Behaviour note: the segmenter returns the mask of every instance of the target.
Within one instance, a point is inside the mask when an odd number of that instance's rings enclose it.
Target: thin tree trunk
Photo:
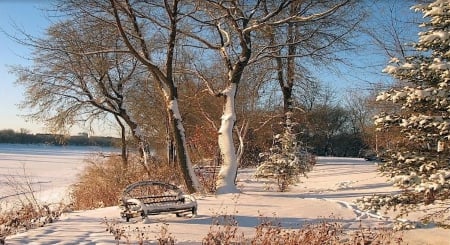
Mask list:
[[[121,154],[123,169],[126,171],[128,167],[128,155],[127,148],[126,135],[126,131],[125,124],[124,126],[117,115],[115,115],[115,118],[119,125],[121,129]]]
[[[171,130],[170,125],[171,125],[169,116],[166,112],[166,152],[167,162],[169,166],[174,166],[175,164],[175,156],[176,158],[174,142],[173,138],[171,134]]]
[[[245,150],[245,143],[244,141],[247,133],[248,127],[249,124],[247,120],[245,120],[240,130],[236,128],[237,135],[239,140],[239,146],[237,152],[237,166],[239,167],[241,164],[242,158],[244,154]],[[236,183],[237,179],[237,172],[236,170],[234,178],[234,182]]]
[[[120,115],[120,116],[130,128],[133,138],[137,141],[138,145],[139,153],[140,153],[141,161],[140,161],[142,166],[146,172],[149,177],[151,173],[151,172],[149,168],[147,163],[148,163],[147,155],[145,149],[145,142],[142,136],[139,131],[138,126],[129,116],[129,115],[124,112]]]

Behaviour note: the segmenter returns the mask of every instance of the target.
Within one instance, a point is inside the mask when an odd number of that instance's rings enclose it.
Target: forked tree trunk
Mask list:
[[[237,89],[237,85],[235,83],[231,83],[227,90],[222,92],[225,98],[225,102],[223,114],[221,120],[221,126],[219,130],[218,142],[221,150],[222,160],[223,158],[223,164],[218,175],[216,186],[216,194],[234,193],[238,192],[235,182],[235,176],[237,172],[238,167],[236,154],[232,134],[234,125],[236,120],[235,103],[235,97]]]
[[[124,1],[110,0],[114,17],[120,34],[123,38],[124,43],[131,52],[142,64],[146,66],[153,77],[155,82],[157,82],[165,97],[166,107],[169,117],[170,125],[176,146],[177,159],[183,175],[184,181],[189,192],[201,191],[201,187],[197,178],[193,170],[187,150],[185,137],[185,133],[177,101],[177,94],[176,85],[173,77],[175,47],[177,40],[177,23],[181,19],[177,16],[179,12],[178,5],[179,1],[175,0],[170,4],[168,0],[164,2],[165,11],[168,15],[168,26],[169,33],[167,41],[167,52],[165,69],[152,61],[150,45],[148,47],[147,38],[143,36],[146,31],[141,30],[143,26],[138,19],[142,18],[137,16],[130,1]],[[122,24],[122,18],[130,22],[126,26]],[[126,27],[131,29],[124,29]]]

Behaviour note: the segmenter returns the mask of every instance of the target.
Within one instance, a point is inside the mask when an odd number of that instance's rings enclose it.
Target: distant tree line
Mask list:
[[[90,137],[86,134],[80,134],[75,136],[71,136],[56,134],[31,134],[23,130],[16,132],[11,129],[0,130],[0,143],[23,144],[37,144],[60,145],[65,145],[88,146],[97,146],[110,147],[117,146],[119,139],[112,137],[94,136],[90,136]]]
[[[375,148],[376,141],[374,126],[371,120],[375,111],[373,106],[374,100],[369,94],[365,94],[357,91],[349,91],[346,99],[341,101],[332,99],[337,97],[334,92],[325,87],[318,87],[314,97],[315,101],[309,103],[309,106],[303,101],[299,99],[293,101],[293,104],[296,109],[293,114],[293,119],[295,123],[294,128],[298,142],[301,142],[308,152],[318,156],[357,157],[363,157],[373,149]],[[280,115],[263,109],[262,109],[251,115],[247,115],[249,118],[249,124],[246,136],[246,150],[242,157],[241,164],[245,166],[257,164],[260,160],[259,153],[267,151],[272,145],[274,136],[282,132],[283,124],[283,118],[270,115]],[[197,147],[202,145],[197,144]]]

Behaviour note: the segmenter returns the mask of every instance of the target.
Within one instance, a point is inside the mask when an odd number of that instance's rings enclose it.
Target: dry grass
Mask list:
[[[400,233],[386,229],[374,230],[360,226],[358,230],[353,231],[349,230],[345,230],[340,222],[333,219],[323,219],[321,222],[313,224],[307,224],[298,229],[291,229],[283,228],[276,220],[272,220],[265,218],[255,228],[254,236],[250,237],[245,237],[244,233],[239,233],[237,222],[233,222],[233,218],[227,218],[226,225],[215,225],[211,226],[210,230],[203,240],[201,244],[210,245],[229,245],[233,244],[246,245],[274,245],[278,244],[293,245],[303,244],[314,245],[323,245],[327,244],[340,245],[374,245],[397,244],[402,244],[402,238]]]
[[[200,183],[203,187],[203,191],[204,190],[208,193],[215,193],[216,189],[216,183],[218,175],[220,170],[220,166],[216,166],[207,165],[203,166],[198,166],[194,167],[195,174],[196,174],[198,178]]]
[[[113,235],[118,245],[122,242],[126,244],[137,244],[142,245],[147,244],[170,245],[175,244],[175,239],[169,231],[168,224],[159,224],[159,232],[153,239],[148,236],[151,234],[151,226],[134,227],[133,229],[130,225],[125,226],[121,225],[116,221],[112,221],[105,219],[102,223],[106,225],[106,231]]]
[[[180,179],[179,175],[179,171],[174,171],[175,168],[171,167],[166,164],[162,164],[155,161],[149,163],[151,170],[151,176],[148,175],[138,157],[130,158],[127,169],[123,167],[120,156],[114,156],[107,158],[96,158],[89,160],[89,164],[80,175],[77,184],[73,185],[71,196],[73,203],[75,209],[92,209],[102,207],[119,205],[117,204],[122,194],[123,189],[128,185],[135,182],[143,180],[153,180],[171,183],[177,185]]]
[[[396,232],[390,229],[376,229],[364,228],[361,224],[358,229],[354,230],[344,229],[342,223],[337,219],[332,218],[324,219],[320,222],[311,224],[306,224],[297,229],[289,229],[282,227],[276,219],[262,218],[259,225],[255,227],[255,232],[250,236],[240,232],[238,223],[233,215],[223,215],[219,217],[214,217],[213,222],[208,233],[203,237],[202,244],[207,245],[279,245],[277,244],[292,245],[306,244],[311,245],[374,245],[403,244],[402,237],[402,233]],[[122,242],[125,244],[153,244],[168,245],[175,244],[176,239],[169,231],[169,224],[155,224],[159,226],[159,231],[153,239],[148,235],[153,233],[150,225],[134,227],[105,219],[106,230],[110,232],[115,238],[118,245]]]
[[[21,232],[24,232],[31,229],[44,226],[45,224],[52,223],[59,218],[61,214],[65,207],[61,204],[60,206],[52,207],[48,205],[37,206],[30,204],[23,206],[16,210],[7,211],[0,214],[0,237],[4,237]]]

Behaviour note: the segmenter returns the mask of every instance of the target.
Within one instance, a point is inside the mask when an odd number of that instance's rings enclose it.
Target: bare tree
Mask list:
[[[312,22],[300,23],[289,23],[283,27],[266,33],[270,41],[272,51],[270,54],[273,58],[276,75],[276,79],[283,95],[283,113],[292,112],[293,107],[295,90],[297,90],[298,96],[307,96],[307,93],[317,84],[317,80],[312,77],[310,72],[311,66],[328,66],[337,67],[336,63],[341,63],[345,62],[336,53],[339,51],[347,51],[353,48],[350,40],[358,25],[364,17],[364,11],[360,10],[356,12],[356,2],[349,1],[337,10],[327,14]],[[301,1],[293,3],[290,7],[290,15],[299,12],[305,13],[333,7],[336,3],[333,1],[324,0],[307,3]]]
[[[114,0],[110,0],[110,9],[119,33],[129,52],[140,61],[141,64],[145,66],[158,86],[161,90],[164,97],[171,130],[172,131],[176,146],[177,159],[183,173],[185,184],[189,192],[199,191],[201,188],[193,169],[187,149],[185,132],[179,108],[177,87],[174,79],[175,49],[178,36],[178,24],[180,20],[179,11],[179,1],[175,0],[171,1],[166,0],[160,3],[146,2],[137,2]],[[157,42],[148,41],[146,34],[153,35]],[[151,51],[156,50],[157,57],[153,57]],[[152,49],[151,45],[155,45],[159,47]],[[160,43],[165,44],[162,48]]]
[[[57,117],[52,117],[50,121],[55,123],[55,128],[72,124],[74,118],[82,118],[83,114],[89,119],[108,111],[129,126],[133,135],[138,138],[142,149],[146,148],[143,128],[128,110],[132,110],[133,100],[128,98],[131,94],[122,93],[129,89],[128,92],[137,87],[146,88],[150,85],[159,90],[163,98],[171,133],[176,145],[176,156],[184,177],[184,181],[189,192],[199,191],[200,187],[192,168],[186,145],[185,134],[178,105],[178,94],[174,76],[175,64],[175,54],[179,17],[178,1],[163,1],[156,3],[151,2],[111,0],[82,2],[73,0],[68,0],[60,3],[59,9],[67,13],[71,21],[79,23],[78,29],[65,28],[66,25],[70,27],[71,22],[61,23],[58,31],[66,35],[66,39],[55,40],[52,44],[61,46],[53,47],[47,45],[48,40],[30,40],[36,48],[44,47],[36,62],[43,71],[47,66],[61,73],[54,77],[58,82],[63,78],[65,84],[60,85],[45,76],[46,72],[22,70],[23,77],[22,81],[30,80],[31,75],[37,76],[28,91],[35,97],[40,96],[42,103],[34,101],[30,98],[28,106],[48,105],[46,108],[50,108],[59,113]],[[50,102],[46,101],[57,97],[45,97],[51,93],[60,95],[62,90],[72,92],[63,95],[65,99],[72,99],[62,103],[56,99]],[[41,106],[39,111],[33,116],[49,119],[45,107]],[[48,85],[45,91],[33,94],[40,81]],[[89,102],[99,111],[93,111],[87,105],[73,102]],[[125,61],[109,61],[109,57],[123,57]],[[53,63],[55,53],[63,62]],[[114,64],[122,66],[114,69]],[[145,80],[147,85],[143,86]]]
[[[94,52],[100,47],[113,47],[118,50],[121,44],[115,37],[114,33],[108,32],[102,22],[72,19],[55,23],[49,28],[45,37],[37,38],[28,35],[23,39],[16,39],[23,44],[28,45],[34,48],[33,58],[34,64],[30,67],[16,67],[12,69],[19,77],[17,82],[25,87],[26,99],[21,106],[35,109],[32,114],[28,115],[29,118],[46,122],[48,127],[56,131],[64,131],[76,124],[92,125],[93,122],[104,120],[112,115],[121,128],[123,150],[122,155],[125,168],[127,163],[127,156],[124,123],[134,132],[138,125],[131,118],[127,105],[126,95],[131,87],[135,85],[139,80],[144,80],[143,71],[134,57],[124,53],[100,53]],[[103,32],[96,31],[103,28]],[[132,134],[137,138],[137,134]]]
[[[371,99],[370,94],[365,94],[360,91],[348,91],[344,101],[346,109],[349,113],[350,119],[352,126],[352,130],[354,134],[366,134],[368,129],[372,123],[371,119],[375,114],[374,109],[370,107]]]
[[[373,4],[372,8],[379,10],[379,13],[374,14],[370,17],[371,21],[366,23],[366,25],[371,25],[364,28],[373,41],[384,53],[389,58],[396,57],[403,58],[415,51],[410,45],[414,40],[410,37],[414,37],[418,30],[417,26],[421,23],[422,16],[418,14],[414,14],[408,9],[414,4],[420,2],[431,2],[427,0],[423,1],[419,0],[407,0],[409,1],[389,2],[380,1]]]
[[[276,30],[284,26],[296,23],[307,23],[319,20],[334,13],[342,7],[349,3],[349,1],[341,1],[325,8],[304,12],[291,10],[296,2],[286,0],[282,1],[258,1],[241,3],[237,1],[199,1],[196,6],[197,12],[186,14],[196,26],[182,33],[196,41],[194,45],[203,50],[211,50],[220,55],[225,69],[222,71],[226,74],[226,81],[219,93],[211,85],[209,87],[212,93],[224,99],[224,107],[221,119],[218,141],[223,159],[223,163],[217,183],[217,193],[236,192],[235,178],[237,170],[237,159],[232,132],[236,121],[235,100],[244,70],[250,64],[262,59],[272,57],[270,43],[258,45],[255,39],[258,33],[265,32],[269,28]],[[214,78],[204,79],[205,83]]]

